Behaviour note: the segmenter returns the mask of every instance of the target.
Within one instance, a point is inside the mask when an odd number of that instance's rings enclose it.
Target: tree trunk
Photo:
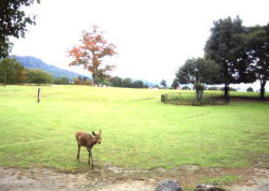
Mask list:
[[[261,85],[260,92],[260,99],[262,99],[263,100],[265,96],[265,90],[266,80],[262,81],[264,80],[261,80],[260,85]]]
[[[225,83],[224,92],[224,97],[226,101],[226,103],[229,103],[230,102],[229,89],[229,83]]]
[[[92,76],[93,86],[97,85],[97,83],[96,74],[94,73],[92,73]]]
[[[202,100],[203,94],[203,90],[196,90],[196,99],[201,106],[203,100],[203,98]]]
[[[3,84],[5,88],[7,83],[7,78],[5,78]]]

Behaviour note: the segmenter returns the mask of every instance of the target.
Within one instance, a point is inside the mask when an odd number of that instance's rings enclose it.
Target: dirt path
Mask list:
[[[163,169],[157,169],[150,171],[140,171],[130,170],[114,167],[106,167],[105,170],[89,170],[89,172],[81,173],[68,173],[58,172],[52,169],[39,168],[25,169],[20,169],[0,167],[0,191],[54,191],[58,190],[73,191],[77,190],[84,191],[150,191],[154,189],[159,181],[163,179],[176,179],[183,183],[184,190],[188,190],[187,185],[192,187],[201,181],[201,177],[218,173],[223,174],[227,173],[222,169],[203,169],[193,166],[186,166],[167,171]],[[239,173],[246,173],[244,176],[247,180],[236,185],[230,186],[228,189],[232,191],[269,191],[269,169],[264,169],[254,168],[256,169],[239,170]],[[227,172],[234,172],[229,168]]]
[[[269,169],[255,169],[253,176],[254,177],[243,184],[239,185],[235,185],[231,187],[231,190],[234,191],[269,191]]]

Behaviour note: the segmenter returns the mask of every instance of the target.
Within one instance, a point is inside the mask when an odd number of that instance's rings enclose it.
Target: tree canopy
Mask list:
[[[225,97],[228,98],[229,84],[233,83],[250,82],[255,81],[255,77],[251,76],[252,73],[247,70],[248,66],[246,63],[247,56],[243,50],[244,49],[244,45],[240,38],[238,38],[238,35],[246,33],[246,29],[242,26],[242,21],[238,16],[234,19],[228,18],[218,20],[214,22],[214,26],[211,30],[211,34],[205,45],[205,57],[214,60],[220,67],[220,75],[217,82],[225,84]]]
[[[255,75],[256,79],[260,81],[260,96],[262,100],[264,97],[265,91],[265,87],[266,83],[269,79],[269,24],[265,26],[262,26],[248,27],[248,31],[246,34],[240,35],[240,36],[245,43],[245,47],[246,47],[245,51],[248,57],[248,66],[250,71]]]
[[[163,79],[160,83],[160,85],[164,86],[163,87],[163,88],[167,88],[167,82],[164,80]]]
[[[179,69],[177,73],[176,74],[176,78],[179,83],[193,83],[191,84],[198,83],[204,83],[211,84],[217,82],[220,74],[220,70],[219,67],[214,61],[210,60],[206,60],[202,58],[193,58],[186,60],[185,64],[181,67]]]
[[[26,15],[25,11],[21,7],[29,6],[35,2],[40,3],[40,0],[1,0],[0,3],[0,59],[4,57],[7,57],[12,46],[12,42],[11,44],[9,37],[13,37],[17,38],[24,37],[26,31],[28,30],[26,28],[28,24],[29,25],[35,24],[35,18],[32,16]]]

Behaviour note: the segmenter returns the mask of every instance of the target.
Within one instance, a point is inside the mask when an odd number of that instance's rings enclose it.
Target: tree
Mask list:
[[[16,59],[10,58],[4,58],[0,63],[0,83],[5,84],[3,85],[9,84],[13,84],[22,82],[24,78],[24,67],[17,62]]]
[[[220,74],[220,69],[218,65],[214,62],[211,60],[206,60],[202,58],[193,58],[186,60],[185,64],[181,67],[179,69],[177,73],[176,74],[176,81],[183,84],[188,83],[193,83],[191,84],[200,83],[204,83],[211,84],[216,82],[217,81]]]
[[[172,83],[171,86],[171,88],[176,89],[179,87],[177,78],[175,78]]]
[[[165,80],[162,80],[160,84],[161,85],[165,88],[167,88],[167,84]]]
[[[112,86],[115,87],[122,87],[123,86],[122,82],[123,83],[121,78],[117,76],[115,77],[111,77],[110,80]]]
[[[108,77],[108,72],[114,69],[114,65],[104,64],[102,59],[108,56],[112,56],[116,54],[115,49],[116,48],[114,44],[110,43],[109,43],[104,39],[102,31],[99,31],[98,27],[97,26],[93,26],[91,31],[89,32],[83,32],[81,41],[82,45],[75,47],[69,51],[69,56],[73,57],[74,59],[69,65],[69,66],[78,65],[83,65],[85,69],[86,69],[92,74],[92,78],[95,84],[98,83]]]
[[[211,60],[206,60],[202,58],[193,58],[186,60],[185,64],[181,67],[180,67],[178,72],[176,74],[176,78],[178,82],[183,83],[192,83],[194,86],[195,91],[196,89],[196,95],[198,103],[201,103],[203,94],[204,86],[202,83],[212,84],[212,83],[216,82],[220,74],[220,70],[218,65],[214,62]]]
[[[233,83],[250,82],[256,81],[253,77],[251,72],[247,71],[248,66],[246,63],[247,56],[242,49],[244,48],[243,43],[239,37],[238,39],[238,35],[245,33],[245,29],[242,25],[242,21],[238,16],[234,19],[228,18],[219,20],[214,22],[214,26],[211,30],[211,35],[206,43],[205,50],[205,57],[214,60],[220,67],[221,72],[219,77],[215,83],[223,83],[225,86],[224,91],[224,95],[229,101],[229,84]]]
[[[131,88],[132,87],[132,83],[133,83],[131,78],[124,78],[122,81],[122,86],[125,87]]]
[[[9,41],[9,37],[13,37],[17,38],[24,37],[26,31],[26,27],[29,23],[30,25],[35,24],[35,21],[34,23],[35,17],[27,16],[22,8],[26,6],[29,6],[35,2],[35,0],[1,0],[0,3],[0,59],[8,56],[9,51],[12,47],[12,43]],[[39,2],[40,4],[40,0],[36,0],[38,4]]]
[[[133,88],[144,88],[144,84],[143,81],[139,80],[137,80],[133,82],[132,85]]]
[[[261,26],[249,27],[248,29],[248,33],[240,36],[243,40],[245,43],[246,49],[246,53],[248,56],[249,70],[253,72],[255,76],[260,82],[260,98],[264,100],[265,92],[265,87],[266,83],[269,79],[269,24],[266,26]]]

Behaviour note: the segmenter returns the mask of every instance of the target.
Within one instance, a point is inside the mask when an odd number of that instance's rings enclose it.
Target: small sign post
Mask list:
[[[40,103],[40,98],[41,88],[38,88],[37,101],[37,103]]]

